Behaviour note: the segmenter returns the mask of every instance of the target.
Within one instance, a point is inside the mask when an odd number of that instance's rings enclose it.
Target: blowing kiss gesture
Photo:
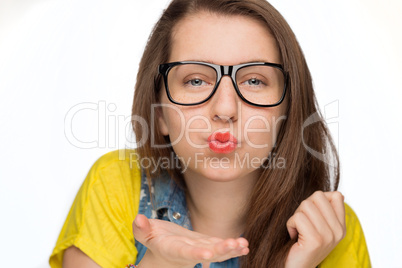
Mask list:
[[[249,254],[248,241],[243,238],[223,239],[209,236],[189,230],[170,222],[152,219],[148,219],[142,215],[137,215],[133,225],[134,237],[148,248],[146,253],[140,263],[142,267],[173,267],[177,268],[184,267],[192,268],[198,263],[204,263],[204,267],[209,267],[209,262],[221,262],[228,259]],[[324,192],[318,191],[302,202],[293,215],[287,222],[287,228],[291,238],[297,237],[297,241],[291,248],[286,260],[286,268],[294,267],[303,268],[316,267],[330,253],[346,234],[345,221],[344,196],[338,192]]]

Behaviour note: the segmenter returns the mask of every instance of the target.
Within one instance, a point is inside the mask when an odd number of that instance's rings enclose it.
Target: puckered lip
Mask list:
[[[208,142],[211,142],[216,141],[221,143],[225,143],[230,142],[234,144],[236,144],[238,143],[236,138],[229,132],[215,132],[208,137]]]
[[[214,152],[220,154],[227,154],[231,153],[236,150],[237,144],[237,140],[233,135],[228,132],[215,132],[209,136],[208,139],[208,144],[210,149]]]

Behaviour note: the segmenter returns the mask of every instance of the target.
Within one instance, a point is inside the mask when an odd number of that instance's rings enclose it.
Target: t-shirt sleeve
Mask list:
[[[137,253],[132,232],[132,224],[135,217],[138,212],[141,182],[141,175],[136,160],[136,153],[132,150],[122,150],[111,152],[100,157],[91,168],[74,201],[63,226],[55,247],[49,261],[51,268],[62,267],[64,250],[71,246],[77,247],[98,264],[102,267],[124,267],[129,263],[134,263]]]
[[[359,268],[367,268],[371,267],[371,264],[367,247],[363,231],[360,223],[354,211],[345,203],[346,229],[346,234],[344,238],[318,267],[323,268],[334,268],[338,267]]]

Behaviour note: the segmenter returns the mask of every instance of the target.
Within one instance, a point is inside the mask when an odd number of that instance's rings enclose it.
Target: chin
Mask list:
[[[204,172],[206,173],[205,175],[203,174],[207,179],[218,182],[224,182],[233,181],[240,177],[238,173],[227,171],[229,170],[212,170],[208,172]]]
[[[247,177],[254,177],[258,176],[259,165],[254,166],[256,167],[248,165],[248,162],[241,162],[242,159],[240,155],[238,158],[241,159],[236,161],[236,157],[232,155],[210,156],[207,154],[201,153],[190,157],[188,156],[183,158],[184,162],[182,161],[183,165],[188,168],[184,171],[189,177],[194,176],[198,177],[200,176],[213,181],[222,182],[229,181],[233,181],[240,178]],[[187,162],[187,165],[183,164]]]
[[[200,169],[193,171],[195,172],[209,180],[217,182],[224,182],[235,181],[235,180],[249,176],[251,177],[255,175],[255,170],[252,170],[240,169],[230,166],[226,168],[213,168],[209,167],[209,168]]]

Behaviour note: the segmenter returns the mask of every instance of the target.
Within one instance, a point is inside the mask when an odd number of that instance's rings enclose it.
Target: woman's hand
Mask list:
[[[340,192],[326,192],[318,191],[302,202],[291,218],[287,221],[287,229],[292,239],[297,237],[297,241],[291,248],[286,261],[286,268],[291,268],[296,267],[300,268],[315,267],[325,259],[325,258],[345,236],[346,232],[345,220],[344,197]]]
[[[249,254],[248,242],[245,238],[229,239],[223,239],[209,236],[188,230],[176,224],[166,221],[151,219],[147,219],[144,215],[138,214],[133,224],[133,231],[135,239],[147,247],[146,253],[140,263],[141,267],[171,267],[180,268],[189,267],[193,268],[197,263],[221,262],[231,258]]]

